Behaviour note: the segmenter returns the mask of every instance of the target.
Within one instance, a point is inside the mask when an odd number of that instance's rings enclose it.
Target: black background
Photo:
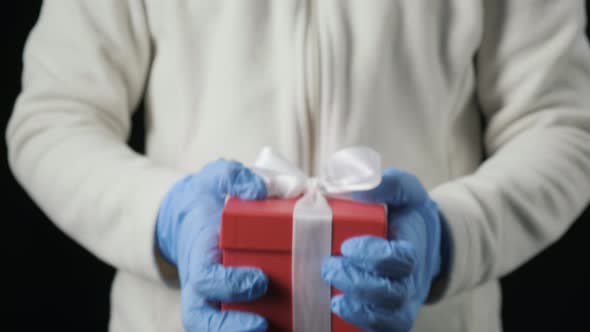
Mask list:
[[[107,331],[110,286],[113,276],[113,269],[98,260],[58,230],[33,203],[12,177],[7,165],[5,144],[1,144],[0,156],[0,172],[2,184],[0,240],[3,260],[1,274],[3,282],[2,300],[4,307],[0,325],[4,331],[35,331],[39,330],[80,331]],[[590,234],[590,210],[587,210],[562,239],[516,271],[502,279],[504,301],[502,310],[505,331],[589,331],[590,305],[590,274],[587,268],[590,263],[590,250],[588,246]],[[36,21],[41,1],[8,1],[3,3],[0,20],[2,36],[2,55],[1,130],[2,136],[20,86],[22,48],[29,31]],[[129,144],[142,152],[142,115],[140,111],[135,119],[135,129]]]

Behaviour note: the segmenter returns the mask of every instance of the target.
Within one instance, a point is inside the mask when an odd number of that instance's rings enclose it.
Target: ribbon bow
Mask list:
[[[292,288],[293,332],[331,331],[330,288],[321,278],[321,268],[322,260],[331,254],[332,224],[332,211],[325,197],[345,197],[355,191],[365,191],[377,187],[381,180],[381,158],[377,152],[367,147],[351,147],[336,152],[325,162],[319,177],[309,178],[291,162],[269,147],[264,147],[260,153],[252,169],[256,173],[264,180],[269,197],[292,198],[304,195],[296,202],[293,213],[292,250]]]

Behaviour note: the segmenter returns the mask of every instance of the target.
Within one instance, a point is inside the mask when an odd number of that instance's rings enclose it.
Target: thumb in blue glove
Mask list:
[[[332,300],[332,310],[342,318],[368,331],[408,331],[412,328],[419,309],[428,296],[432,283],[447,266],[446,250],[449,240],[446,234],[445,223],[437,207],[416,177],[408,173],[390,167],[384,173],[381,184],[375,189],[365,192],[354,193],[353,198],[362,201],[387,204],[390,236],[388,240],[371,236],[363,236],[350,239],[344,242],[341,247],[342,257],[329,257],[323,265],[322,276],[328,283],[341,290],[345,294],[336,296]]]
[[[256,175],[240,163],[221,159],[207,165],[197,173],[184,178],[173,186],[162,202],[156,226],[156,236],[160,250],[164,257],[178,268],[181,287],[181,301],[183,325],[187,331],[266,331],[268,324],[264,318],[252,313],[219,310],[217,302],[251,301],[266,293],[268,280],[261,270],[248,267],[225,267],[220,264],[220,252],[218,246],[221,215],[226,196],[236,196],[242,199],[262,199],[266,197],[266,189],[262,180]]]

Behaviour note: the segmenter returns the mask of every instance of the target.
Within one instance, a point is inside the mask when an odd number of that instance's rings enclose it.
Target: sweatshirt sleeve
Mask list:
[[[165,263],[159,258],[154,239],[155,221],[160,202],[171,185],[182,176],[179,171],[159,164],[131,150],[126,144],[130,131],[132,113],[142,96],[151,58],[151,44],[142,0],[46,0],[43,4],[40,16],[25,45],[22,90],[17,99],[6,133],[10,167],[16,178],[36,203],[61,230],[99,258],[116,268],[157,280],[162,280]]]
[[[445,289],[439,297],[456,294],[507,274],[560,238],[590,201],[590,56],[590,52],[584,30],[586,24],[584,0],[485,0],[483,41],[476,60],[477,82],[477,94],[485,122],[484,143],[487,157],[474,174],[458,178],[434,188],[431,193],[448,221],[453,244],[452,262]]]

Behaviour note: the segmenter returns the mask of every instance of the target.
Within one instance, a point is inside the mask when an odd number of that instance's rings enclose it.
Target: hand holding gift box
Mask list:
[[[324,263],[322,274],[325,280],[346,294],[332,299],[332,310],[341,317],[368,331],[408,331],[412,328],[419,309],[430,295],[430,301],[435,301],[445,289],[451,251],[451,239],[446,222],[435,203],[415,176],[394,168],[389,168],[384,171],[382,183],[373,190],[353,194],[354,200],[387,203],[388,212],[389,240],[366,236],[350,239],[344,242],[341,248],[343,257],[333,257]]]
[[[268,295],[253,303],[223,305],[224,309],[232,309],[254,312],[268,319],[272,331],[358,331],[359,329],[332,314],[330,308],[331,288],[321,277],[322,262],[332,254],[339,254],[339,247],[346,238],[362,235],[387,236],[387,221],[383,204],[368,204],[333,198],[327,199],[323,196],[340,196],[357,191],[364,191],[377,187],[381,180],[380,156],[372,150],[360,147],[342,150],[336,153],[325,163],[323,172],[318,179],[309,179],[292,164],[270,149],[264,149],[255,163],[254,171],[264,179],[269,196],[283,198],[263,201],[243,201],[230,198],[224,210],[220,243],[223,250],[223,264],[230,266],[255,266],[260,268],[268,275],[271,282]]]
[[[218,245],[220,222],[225,200],[228,195],[246,199],[262,199],[266,197],[266,188],[261,179],[240,163],[221,159],[208,164],[198,172],[184,178],[175,184],[167,194],[160,208],[156,228],[157,243],[162,255],[177,268],[181,286],[181,299],[182,319],[185,330],[189,332],[208,331],[266,331],[268,324],[263,317],[250,313],[230,311],[220,312],[218,302],[246,301],[258,298],[266,292],[268,280],[261,270],[251,267],[225,267],[220,264],[220,251]]]
[[[391,168],[386,171],[380,184],[372,190],[356,187],[355,199],[387,204],[389,211],[387,223],[383,206],[361,204],[348,200],[329,198],[323,202],[319,189],[330,187],[325,181],[311,181],[302,185],[310,202],[319,207],[324,202],[330,209],[330,215],[307,208],[297,214],[298,198],[257,201],[267,206],[256,207],[234,197],[228,201],[224,215],[224,230],[222,240],[225,247],[224,264],[241,265],[254,257],[250,267],[232,267],[220,265],[221,254],[218,245],[220,222],[226,196],[235,196],[242,199],[265,199],[268,191],[274,196],[281,187],[294,189],[286,197],[299,195],[297,186],[272,185],[290,179],[274,175],[275,183],[268,182],[273,174],[262,174],[265,181],[238,162],[219,160],[206,165],[202,170],[179,181],[167,194],[160,209],[156,229],[158,246],[163,256],[178,268],[180,278],[183,322],[187,331],[265,331],[269,327],[265,317],[270,317],[271,329],[291,330],[294,323],[303,322],[308,331],[323,331],[330,328],[322,324],[330,323],[333,331],[353,331],[353,326],[330,315],[330,290],[324,283],[324,292],[316,291],[322,288],[318,279],[321,263],[317,251],[304,251],[317,245],[336,256],[324,261],[321,276],[330,284],[345,292],[344,296],[338,295],[331,300],[331,310],[344,319],[370,331],[405,331],[409,329],[434,277],[447,265],[445,255],[440,255],[439,242],[446,239],[442,220],[436,207],[415,177]],[[323,241],[314,241],[301,252],[293,238],[298,232],[292,221],[294,216],[302,219],[311,226],[313,237],[332,230],[330,247]],[[291,283],[291,262],[284,254],[291,255],[292,246],[296,247],[294,256],[310,256],[292,271],[315,271],[308,277],[293,278],[304,282],[301,287]],[[354,177],[326,177],[336,184],[332,189],[355,184]],[[267,294],[268,278],[256,265],[261,262],[269,266],[261,266],[272,278],[268,294],[259,301],[236,307],[231,302],[246,303]],[[363,166],[350,173],[336,166],[325,174],[363,175]],[[243,236],[251,233],[252,226],[272,235],[264,238]],[[388,222],[391,241],[374,236],[353,237],[360,233],[385,236]],[[267,209],[269,216],[275,216],[274,223],[257,217]],[[219,311],[218,302],[225,302],[225,308],[240,308],[246,311],[227,310]],[[298,301],[309,301],[301,306],[293,306],[294,295],[302,295]],[[333,230],[324,226],[328,216],[333,220]],[[304,318],[294,321],[291,310]],[[302,311],[314,306],[323,310]],[[442,241],[442,248],[448,248],[447,241]],[[231,212],[240,219],[249,221],[240,223]],[[319,226],[313,222],[319,216]],[[315,295],[322,296],[318,301]]]
[[[330,158],[319,180],[307,180],[304,175],[282,158],[268,150],[262,153],[254,169],[263,177],[270,195],[289,198],[304,193],[301,199],[274,200],[248,202],[232,199],[227,203],[224,213],[221,243],[224,250],[224,265],[252,265],[260,267],[270,276],[271,284],[268,295],[253,303],[224,305],[224,309],[235,309],[256,312],[267,318],[272,331],[355,331],[359,329],[335,316],[330,316],[329,307],[330,290],[319,279],[322,260],[332,254],[345,257],[333,257],[324,261],[321,274],[326,281],[344,291],[345,295],[335,296],[331,302],[332,311],[356,325],[371,331],[407,331],[411,328],[418,309],[426,299],[432,280],[439,274],[441,263],[440,249],[441,223],[438,210],[418,180],[410,174],[391,168],[386,170],[381,183],[379,155],[365,147],[340,151]],[[382,205],[364,205],[356,202],[322,197],[322,192],[331,196],[354,192],[355,199],[375,203],[385,203],[390,207],[389,222],[391,226],[389,237],[397,240],[390,241],[382,238],[387,236],[385,213]]]

